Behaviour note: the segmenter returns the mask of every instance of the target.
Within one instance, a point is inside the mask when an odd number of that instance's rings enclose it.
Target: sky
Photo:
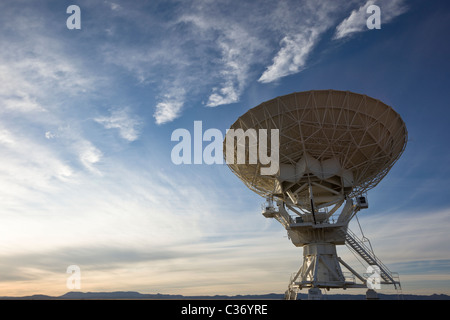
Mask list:
[[[404,294],[450,294],[450,200],[448,188],[450,155],[449,144],[450,4],[446,1],[391,0],[313,1],[230,1],[192,0],[117,1],[3,0],[0,7],[0,296],[19,296],[35,294],[61,295],[67,292],[68,266],[79,266],[81,291],[118,291],[194,295],[285,293],[290,276],[301,266],[302,249],[294,247],[280,224],[261,215],[262,198],[250,190],[223,164],[174,164],[170,154],[177,142],[171,140],[172,132],[181,127],[193,133],[194,121],[202,121],[203,130],[213,127],[224,132],[246,111],[267,100],[293,92],[323,89],[347,90],[372,96],[393,107],[402,117],[408,129],[408,146],[387,176],[368,194],[369,208],[357,214],[364,235],[370,239],[376,254],[390,270],[399,273]],[[381,29],[368,29],[366,7],[375,3],[381,11]],[[71,4],[80,7],[80,29],[68,29],[73,12],[66,10]],[[337,248],[341,257],[356,267],[358,262],[345,246]],[[350,227],[356,234],[362,234],[355,220]],[[378,292],[390,293],[390,287]]]

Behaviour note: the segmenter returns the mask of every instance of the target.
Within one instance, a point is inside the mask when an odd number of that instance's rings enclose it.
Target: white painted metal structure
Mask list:
[[[404,151],[407,141],[407,131],[403,120],[392,108],[380,101],[367,96],[346,91],[320,90],[294,93],[265,102],[247,112],[234,123],[230,129],[278,129],[280,138],[279,145],[279,169],[276,175],[266,176],[260,174],[261,163],[246,164],[229,163],[229,167],[250,189],[267,198],[268,202],[263,209],[263,215],[268,218],[275,218],[285,227],[293,244],[303,248],[303,263],[299,271],[292,277],[286,295],[287,299],[295,298],[299,289],[310,288],[310,298],[319,297],[320,288],[336,288],[367,287],[368,277],[359,274],[337,256],[336,245],[346,245],[369,265],[378,267],[381,283],[399,285],[393,274],[377,259],[371,250],[348,229],[348,224],[358,211],[368,207],[366,192],[376,186],[389,171]],[[351,277],[346,277],[342,271],[341,265],[350,271]],[[362,282],[357,284],[355,277]],[[342,207],[341,212],[336,211]]]

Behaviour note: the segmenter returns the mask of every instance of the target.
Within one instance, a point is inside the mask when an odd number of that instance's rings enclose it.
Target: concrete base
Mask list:
[[[366,300],[379,300],[379,298],[377,292],[372,289],[368,289],[366,293]]]
[[[322,300],[322,293],[320,289],[318,288],[312,288],[308,290],[308,300]]]

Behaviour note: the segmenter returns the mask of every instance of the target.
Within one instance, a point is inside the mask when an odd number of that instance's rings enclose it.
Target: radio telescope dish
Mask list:
[[[353,282],[347,281],[341,272],[340,263],[347,267],[366,286],[367,279],[354,271],[337,256],[335,246],[345,244],[358,254],[371,266],[379,266],[382,283],[400,285],[385,266],[377,263],[378,259],[372,255],[348,228],[348,223],[359,210],[368,207],[365,194],[383,179],[404,151],[407,141],[407,129],[399,114],[392,108],[381,101],[368,96],[347,91],[323,90],[291,93],[268,101],[251,109],[239,118],[229,129],[258,132],[262,129],[270,130],[279,129],[279,162],[278,171],[266,176],[259,170],[266,166],[259,161],[237,162],[239,143],[233,144],[234,159],[227,159],[228,166],[251,190],[268,199],[268,203],[263,210],[263,215],[268,218],[276,218],[286,229],[294,245],[303,247],[304,262],[302,267],[292,280],[286,297],[296,296],[296,289],[311,288],[310,295],[319,288],[338,288],[359,287]],[[250,159],[250,148],[245,148],[245,159]],[[342,212],[336,217],[335,212],[345,202]],[[276,200],[278,208],[273,205],[272,200]],[[293,218],[287,210],[294,212]],[[224,149],[228,144],[224,140]]]
[[[252,190],[263,196],[274,196],[292,204],[310,209],[308,184],[312,185],[315,203],[319,207],[342,200],[346,197],[354,197],[362,194],[375,187],[388,172],[402,153],[406,145],[407,137],[406,127],[399,114],[383,102],[367,96],[346,91],[324,90],[294,93],[276,98],[261,104],[251,109],[237,120],[229,129],[279,129],[279,172],[272,176],[259,175],[261,164],[229,164],[230,169]]]

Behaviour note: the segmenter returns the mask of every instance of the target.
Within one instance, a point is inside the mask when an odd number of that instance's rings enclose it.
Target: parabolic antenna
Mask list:
[[[367,207],[366,192],[377,185],[389,171],[404,151],[407,141],[407,130],[405,124],[397,112],[383,102],[368,96],[347,91],[325,90],[294,93],[276,98],[261,104],[251,109],[239,118],[229,129],[247,131],[252,128],[257,134],[261,128],[270,131],[278,128],[279,136],[278,146],[279,158],[278,172],[268,175],[262,174],[261,168],[267,166],[259,161],[243,163],[238,161],[239,144],[246,143],[248,136],[233,144],[234,159],[227,159],[228,166],[251,190],[270,200],[262,212],[266,217],[275,218],[286,228],[293,243],[297,246],[302,246],[304,250],[304,263],[296,278],[291,284],[297,288],[307,287],[312,288],[351,287],[350,283],[343,277],[334,248],[336,244],[349,244],[351,236],[347,227],[350,220],[360,209]],[[382,270],[380,273],[385,283],[399,284],[390,275],[385,277]],[[346,203],[339,217],[335,216],[336,211],[345,201]],[[250,157],[251,147],[245,149],[247,161]],[[272,205],[271,200],[277,201],[278,210]],[[321,271],[333,276],[320,276]],[[309,267],[315,260],[318,267]],[[268,141],[268,146],[274,146],[274,141]],[[365,260],[371,265],[377,265],[372,261]],[[331,223],[331,217],[336,217],[336,221]],[[287,210],[293,211],[294,217],[289,214]],[[329,261],[323,260],[326,254]],[[324,264],[321,270],[319,264]],[[365,279],[358,274],[358,278]]]
[[[242,164],[232,163],[228,166],[249,188],[263,196],[272,195],[290,203],[310,209],[308,184],[311,184],[316,206],[323,206],[331,202],[359,195],[376,186],[387,173],[402,153],[406,145],[407,137],[406,127],[398,113],[382,102],[364,95],[344,91],[324,90],[293,93],[263,103],[244,114],[232,125],[230,129],[279,129],[280,136],[279,147],[279,158],[280,166],[278,174],[273,176],[260,175],[261,164]]]

